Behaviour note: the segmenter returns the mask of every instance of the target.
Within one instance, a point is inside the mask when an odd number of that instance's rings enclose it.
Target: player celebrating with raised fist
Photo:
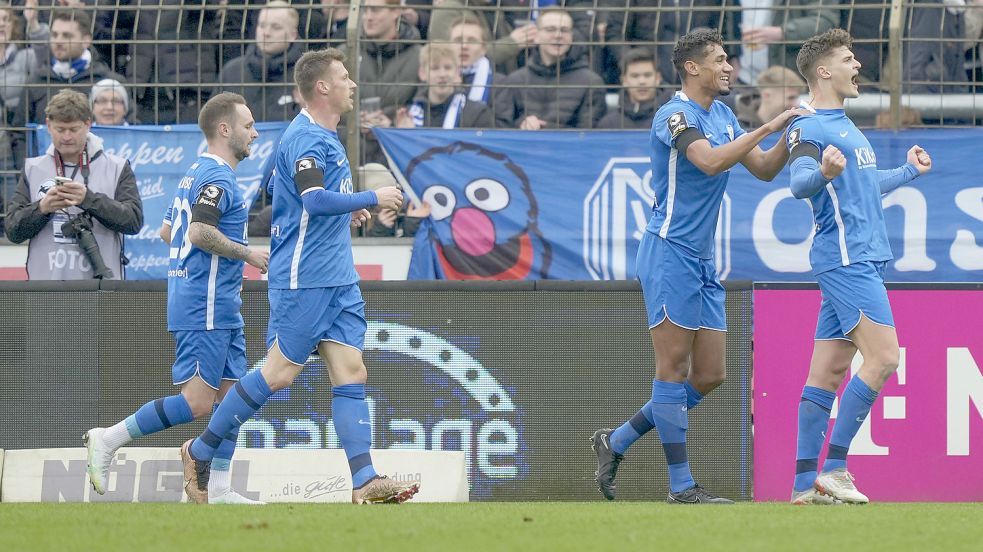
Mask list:
[[[884,383],[899,366],[899,346],[883,277],[885,265],[892,257],[880,197],[931,169],[929,154],[916,145],[908,151],[906,165],[890,170],[878,170],[874,151],[866,138],[845,114],[844,99],[859,97],[857,81],[861,65],[851,52],[852,40],[846,30],[834,29],[805,41],[797,58],[798,69],[808,83],[812,102],[803,105],[814,112],[813,116],[799,118],[790,125],[786,140],[790,154],[792,195],[811,202],[816,228],[809,259],[823,295],[810,370],[799,405],[796,469],[792,502],[798,504],[866,503],[869,499],[857,490],[846,467],[848,449]],[[859,348],[864,360],[857,375],[850,380],[841,397],[825,463],[817,477],[818,461],[836,392]]]

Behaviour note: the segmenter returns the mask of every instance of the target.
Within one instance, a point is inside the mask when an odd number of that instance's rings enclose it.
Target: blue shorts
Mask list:
[[[641,283],[648,314],[649,329],[658,325],[668,318],[671,323],[684,329],[697,330],[702,328],[726,332],[725,291],[716,274],[716,268],[712,260],[692,256],[671,243],[652,233],[645,232],[639,247],[636,265],[638,277]]]
[[[822,293],[822,301],[816,331],[815,340],[848,339],[847,335],[859,324],[861,315],[880,325],[894,327],[894,320],[883,279],[883,273],[886,263],[866,261],[835,268],[817,275],[817,280]]]
[[[331,341],[362,350],[367,326],[364,315],[364,303],[357,283],[347,286],[290,290],[269,288],[270,315],[266,347],[270,348],[277,343],[282,354],[293,363],[303,365],[321,341]]]
[[[174,385],[180,385],[190,380],[197,375],[209,386],[217,390],[220,386],[221,380],[237,380],[244,376],[247,370],[244,332],[242,328],[235,329],[193,330],[172,331],[176,344],[176,359],[172,369],[172,378]]]

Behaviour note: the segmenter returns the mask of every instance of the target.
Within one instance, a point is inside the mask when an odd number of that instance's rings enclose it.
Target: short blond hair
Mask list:
[[[88,99],[86,95],[74,90],[66,89],[62,89],[49,101],[45,108],[45,113],[46,119],[62,123],[83,122],[88,122],[92,120],[92,114]]]
[[[260,10],[263,11],[273,9],[279,9],[288,10],[288,15],[294,28],[298,27],[299,25],[300,18],[298,10],[293,7],[290,3],[284,0],[271,0]]]
[[[758,88],[774,88],[778,87],[787,88],[794,88],[803,89],[807,85],[801,77],[789,68],[782,66],[771,66],[760,74],[757,79],[757,84]]]
[[[428,43],[421,48],[419,54],[419,63],[421,67],[429,67],[431,62],[435,60],[451,59],[456,66],[460,67],[460,58],[454,49],[448,43]]]

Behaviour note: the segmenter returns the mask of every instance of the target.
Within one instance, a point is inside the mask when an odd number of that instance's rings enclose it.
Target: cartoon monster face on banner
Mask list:
[[[552,257],[551,247],[544,239],[538,227],[538,207],[525,172],[507,156],[471,143],[455,142],[447,146],[429,149],[411,161],[406,170],[407,180],[421,199],[431,206],[431,225],[430,238],[434,243],[438,259],[448,279],[469,280],[510,280],[547,277]],[[446,171],[448,167],[469,167],[467,172]]]

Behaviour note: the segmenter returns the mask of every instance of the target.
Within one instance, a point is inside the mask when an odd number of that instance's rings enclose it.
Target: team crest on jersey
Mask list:
[[[315,159],[312,157],[305,157],[307,158],[302,158],[296,161],[295,172],[300,172],[306,170],[317,168]]]
[[[684,113],[682,111],[675,113],[668,118],[667,127],[670,134],[673,139],[683,132],[689,126]]]
[[[800,142],[801,132],[801,128],[795,128],[789,132],[787,139],[788,147],[789,151],[793,150]]]
[[[200,193],[195,203],[217,208],[221,199],[224,194],[224,190],[219,186],[210,184],[205,186]]]

